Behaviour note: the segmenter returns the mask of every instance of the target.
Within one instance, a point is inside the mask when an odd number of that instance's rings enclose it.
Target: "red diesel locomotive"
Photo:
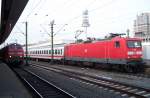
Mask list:
[[[2,60],[8,64],[10,64],[14,66],[14,65],[23,64],[23,60],[24,52],[22,46],[18,44],[14,43],[10,44],[6,46],[0,50],[0,56]]]
[[[125,38],[118,36],[113,38],[99,41],[95,41],[88,43],[79,43],[69,44],[65,46],[64,51],[65,51],[64,53],[65,61],[69,62],[90,63],[90,65],[101,65],[104,67],[115,68],[128,72],[137,72],[142,71],[143,67],[142,54],[141,40],[136,38]]]

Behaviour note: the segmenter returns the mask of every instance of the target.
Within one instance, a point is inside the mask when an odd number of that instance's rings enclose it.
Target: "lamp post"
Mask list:
[[[50,23],[51,27],[51,64],[53,64],[53,59],[54,57],[53,52],[54,54],[53,47],[53,35],[54,31],[53,33],[54,20],[53,19]]]
[[[47,35],[51,37],[51,64],[53,64],[54,58],[54,42],[53,44],[54,40],[54,36],[58,34],[66,25],[67,25],[69,24],[64,24],[58,31],[54,33],[54,30],[53,30],[55,23],[54,25],[54,21],[53,19],[50,23],[51,30],[51,34],[49,34],[47,30],[41,25],[40,25],[44,31],[44,33],[45,31]],[[48,16],[47,14],[46,16]],[[40,32],[41,32],[41,31],[40,30]]]
[[[130,30],[128,28],[127,30],[127,36],[129,39],[129,34]]]
[[[27,26],[28,24],[26,20],[25,25],[26,30],[25,28],[26,34],[25,34],[26,46],[25,44],[26,48],[26,53],[25,51],[26,55],[26,66],[28,66],[28,39],[27,28],[28,30]]]
[[[28,22],[27,21],[25,22],[20,22],[25,24],[25,33],[24,33],[20,30],[22,32],[17,32],[15,33],[20,33],[24,35],[25,37],[25,63],[26,61],[25,65],[28,66],[28,30],[27,32],[28,28],[27,29],[28,25]]]

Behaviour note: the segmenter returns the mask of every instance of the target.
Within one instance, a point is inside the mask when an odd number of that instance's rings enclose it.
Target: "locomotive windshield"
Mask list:
[[[127,41],[127,44],[128,48],[140,48],[141,46],[141,41]]]

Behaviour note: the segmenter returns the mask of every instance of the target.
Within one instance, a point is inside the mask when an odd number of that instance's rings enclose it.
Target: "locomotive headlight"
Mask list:
[[[128,51],[128,53],[126,54],[130,55],[134,55],[134,52],[132,51]]]
[[[9,56],[10,58],[12,57],[10,56]]]
[[[142,53],[142,51],[137,51],[136,54],[141,55]]]

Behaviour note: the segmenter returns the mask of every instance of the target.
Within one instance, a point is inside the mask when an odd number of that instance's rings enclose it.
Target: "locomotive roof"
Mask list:
[[[77,43],[79,42],[75,43],[71,43],[67,45],[73,44],[71,45],[76,44],[83,44],[90,43],[101,42],[115,40],[140,40],[141,42],[141,39],[139,38],[131,38],[127,37],[115,36],[117,37],[109,38],[102,39],[94,40],[89,40],[81,42]]]
[[[7,45],[17,45],[22,46],[20,44],[16,43],[11,43]]]
[[[9,43],[11,44],[7,44],[7,45],[2,47],[1,49],[8,48],[8,47],[12,47],[13,48],[12,46],[17,46],[18,48],[22,48],[22,45],[21,45],[17,43]]]

